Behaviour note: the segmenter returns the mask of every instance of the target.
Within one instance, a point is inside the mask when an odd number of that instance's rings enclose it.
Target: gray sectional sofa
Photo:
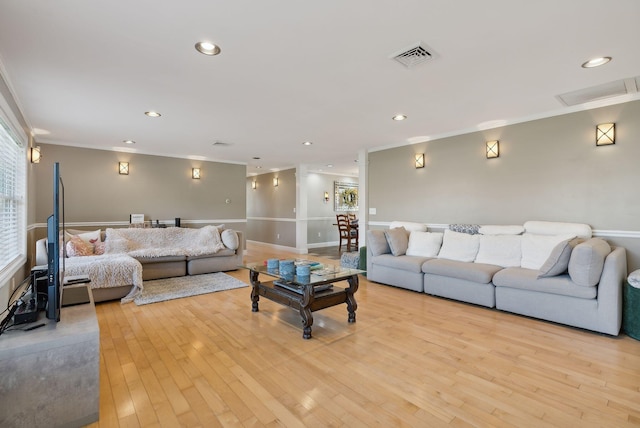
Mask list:
[[[92,247],[92,254],[81,254],[65,259],[66,275],[86,274],[90,277],[93,295],[96,302],[130,297],[135,294],[136,288],[141,289],[143,281],[172,277],[236,270],[242,263],[245,246],[243,232],[211,225],[199,229],[181,228],[125,229],[111,229],[88,232],[76,230],[68,231],[67,250],[70,250],[71,240],[82,244],[81,239]],[[36,264],[46,267],[47,261],[46,237],[36,242]]]
[[[415,223],[393,222],[389,229],[367,231],[367,276],[368,280],[433,295],[475,304],[612,335],[618,335],[621,327],[623,283],[627,275],[626,250],[621,247],[611,247],[604,239],[592,238],[591,227],[583,224],[532,221],[520,226],[453,225],[441,232],[428,232],[426,225]]]

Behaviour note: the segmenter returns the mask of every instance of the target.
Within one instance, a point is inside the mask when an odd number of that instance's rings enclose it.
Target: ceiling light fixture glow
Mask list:
[[[406,119],[407,117],[408,116],[401,114],[399,114],[394,116],[391,118],[395,121],[401,121]]]
[[[306,141],[302,143],[304,146],[311,146],[313,143],[310,141]]]
[[[148,111],[144,113],[149,117],[159,117],[162,115],[158,112],[154,111]]]
[[[212,56],[218,55],[221,51],[221,49],[216,45],[212,43],[204,41],[195,44],[195,49],[199,52],[205,55]]]
[[[592,68],[600,66],[606,64],[612,60],[612,57],[597,57],[599,58],[594,58],[582,64],[583,69],[584,68]]]
[[[136,143],[135,141],[131,140],[123,140],[123,143],[131,145]]]

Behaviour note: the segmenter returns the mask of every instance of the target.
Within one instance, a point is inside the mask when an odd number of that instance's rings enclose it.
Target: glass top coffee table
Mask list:
[[[298,310],[302,318],[303,332],[303,339],[310,339],[313,321],[312,312],[341,304],[346,302],[349,323],[355,323],[357,305],[354,295],[358,288],[358,274],[366,272],[361,270],[345,268],[338,266],[324,266],[320,269],[312,270],[310,276],[289,276],[281,275],[278,269],[269,269],[262,263],[247,263],[240,267],[250,270],[250,280],[252,287],[251,299],[253,312],[259,312],[258,304],[260,295],[275,302]],[[258,279],[261,274],[274,278],[273,280],[262,282]],[[349,285],[345,288],[336,284],[345,281]],[[305,263],[305,261],[298,261],[295,263]]]

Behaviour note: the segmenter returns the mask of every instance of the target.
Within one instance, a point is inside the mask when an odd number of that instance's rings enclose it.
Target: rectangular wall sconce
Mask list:
[[[35,146],[37,147],[32,147],[30,150],[31,159],[31,163],[39,163],[41,159],[41,155],[40,146]]]
[[[329,194],[326,190],[324,193],[324,202],[325,204],[329,202]]]
[[[251,186],[254,191],[257,187],[257,182],[254,180],[251,185]]]
[[[119,174],[122,175],[129,175],[129,163],[127,162],[119,162]]]
[[[425,167],[425,160],[424,153],[420,153],[415,155],[415,167],[416,169]]]
[[[498,158],[499,156],[499,141],[497,140],[493,140],[495,141],[490,141],[486,142],[486,157],[487,159],[494,158]]]
[[[278,187],[279,183],[279,181],[278,177],[274,177],[273,180],[273,185],[274,187]]]
[[[615,123],[606,123],[597,125],[596,130],[596,145],[598,146],[615,144]]]
[[[201,177],[201,169],[199,168],[192,168],[192,179],[200,179]]]

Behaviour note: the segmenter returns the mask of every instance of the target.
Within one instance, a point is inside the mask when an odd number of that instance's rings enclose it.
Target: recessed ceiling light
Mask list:
[[[204,41],[195,44],[195,47],[197,51],[205,55],[214,56],[214,55],[218,55],[221,51],[221,49],[216,45],[212,43]]]
[[[251,159],[257,160],[260,160],[261,158],[256,156]]]
[[[312,145],[313,143],[310,141],[306,141],[302,143],[303,145],[308,146]]]
[[[331,168],[335,165],[331,164],[328,164],[326,166],[329,168]]]
[[[611,61],[613,59],[610,57],[597,57],[599,58],[594,58],[582,64],[583,69],[584,68],[592,68],[600,66],[605,64]]]
[[[160,113],[153,111],[148,111],[144,113],[149,117],[160,117],[161,115]]]
[[[408,116],[401,114],[399,114],[392,117],[392,119],[396,121],[401,121],[406,119],[407,117]]]
[[[257,164],[256,169],[260,169],[263,167],[259,165],[258,166]]]
[[[128,144],[135,144],[136,142],[132,140],[123,140],[123,143]]]

